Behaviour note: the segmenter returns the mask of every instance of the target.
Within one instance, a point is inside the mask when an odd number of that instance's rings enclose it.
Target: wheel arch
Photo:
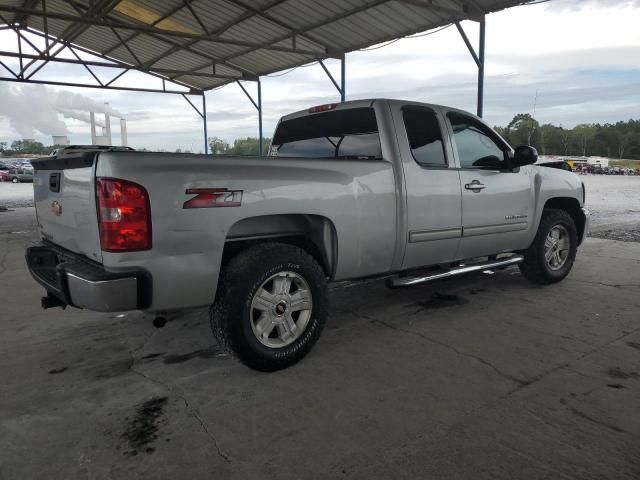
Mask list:
[[[229,260],[242,251],[258,243],[275,241],[296,246],[306,251],[321,265],[328,278],[334,278],[337,266],[338,248],[336,229],[332,221],[328,218],[320,215],[308,214],[277,214],[249,217],[240,220],[233,224],[227,233],[224,247],[222,264],[223,268]]]
[[[584,238],[586,221],[579,202],[576,198],[568,197],[555,197],[547,200],[544,206],[544,209],[553,209],[564,210],[571,216],[575,223],[578,236],[578,244],[581,244]]]

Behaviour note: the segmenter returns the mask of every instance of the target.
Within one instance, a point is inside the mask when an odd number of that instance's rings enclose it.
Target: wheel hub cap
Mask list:
[[[276,316],[282,316],[287,310],[287,305],[284,301],[277,304],[274,309],[274,312]]]
[[[252,329],[255,336],[262,344],[271,348],[280,348],[291,344],[302,335],[311,317],[312,307],[312,295],[309,286],[302,276],[294,272],[279,272],[268,278],[256,291],[252,299],[250,316]]]
[[[559,224],[554,226],[549,232],[545,241],[544,253],[546,262],[551,270],[559,270],[565,265],[569,256],[570,246],[570,237],[568,231],[564,226]]]

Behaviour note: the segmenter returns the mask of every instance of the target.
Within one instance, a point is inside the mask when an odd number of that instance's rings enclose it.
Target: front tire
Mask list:
[[[325,274],[316,260],[304,250],[294,246],[278,243],[264,243],[249,248],[231,259],[225,268],[220,281],[216,299],[210,310],[211,328],[218,342],[232,352],[245,364],[251,368],[262,371],[273,371],[285,368],[296,363],[308,353],[319,338],[326,321],[328,302],[328,292]]]
[[[538,284],[549,284],[561,281],[568,275],[572,268],[577,251],[577,230],[573,219],[565,210],[551,209],[544,209],[535,239],[531,245],[524,253],[524,261],[519,266],[521,273],[529,280]]]
[[[11,183],[19,183],[19,179],[15,177],[13,177],[11,181],[13,182]]]

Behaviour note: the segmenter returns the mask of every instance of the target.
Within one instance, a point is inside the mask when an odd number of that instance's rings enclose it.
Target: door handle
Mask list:
[[[474,191],[476,193],[485,188],[487,187],[483,184],[481,184],[478,180],[474,180],[470,183],[464,185],[465,189]]]

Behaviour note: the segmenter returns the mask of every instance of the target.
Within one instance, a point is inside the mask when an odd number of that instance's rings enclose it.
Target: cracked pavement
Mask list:
[[[41,288],[28,276],[23,259],[24,247],[35,237],[32,208],[0,213],[0,287],[3,292],[0,379],[0,479],[86,479],[187,478],[192,479],[463,478],[474,479],[594,478],[638,479],[640,468],[640,244],[588,238],[567,281],[544,288],[526,283],[516,268],[390,291],[381,280],[331,290],[331,314],[322,338],[305,361],[287,370],[271,374],[252,372],[224,353],[213,341],[205,310],[172,317],[162,329],[152,327],[152,319],[137,312],[121,316],[66,309],[40,310]],[[126,438],[134,436],[140,448],[133,449]]]

